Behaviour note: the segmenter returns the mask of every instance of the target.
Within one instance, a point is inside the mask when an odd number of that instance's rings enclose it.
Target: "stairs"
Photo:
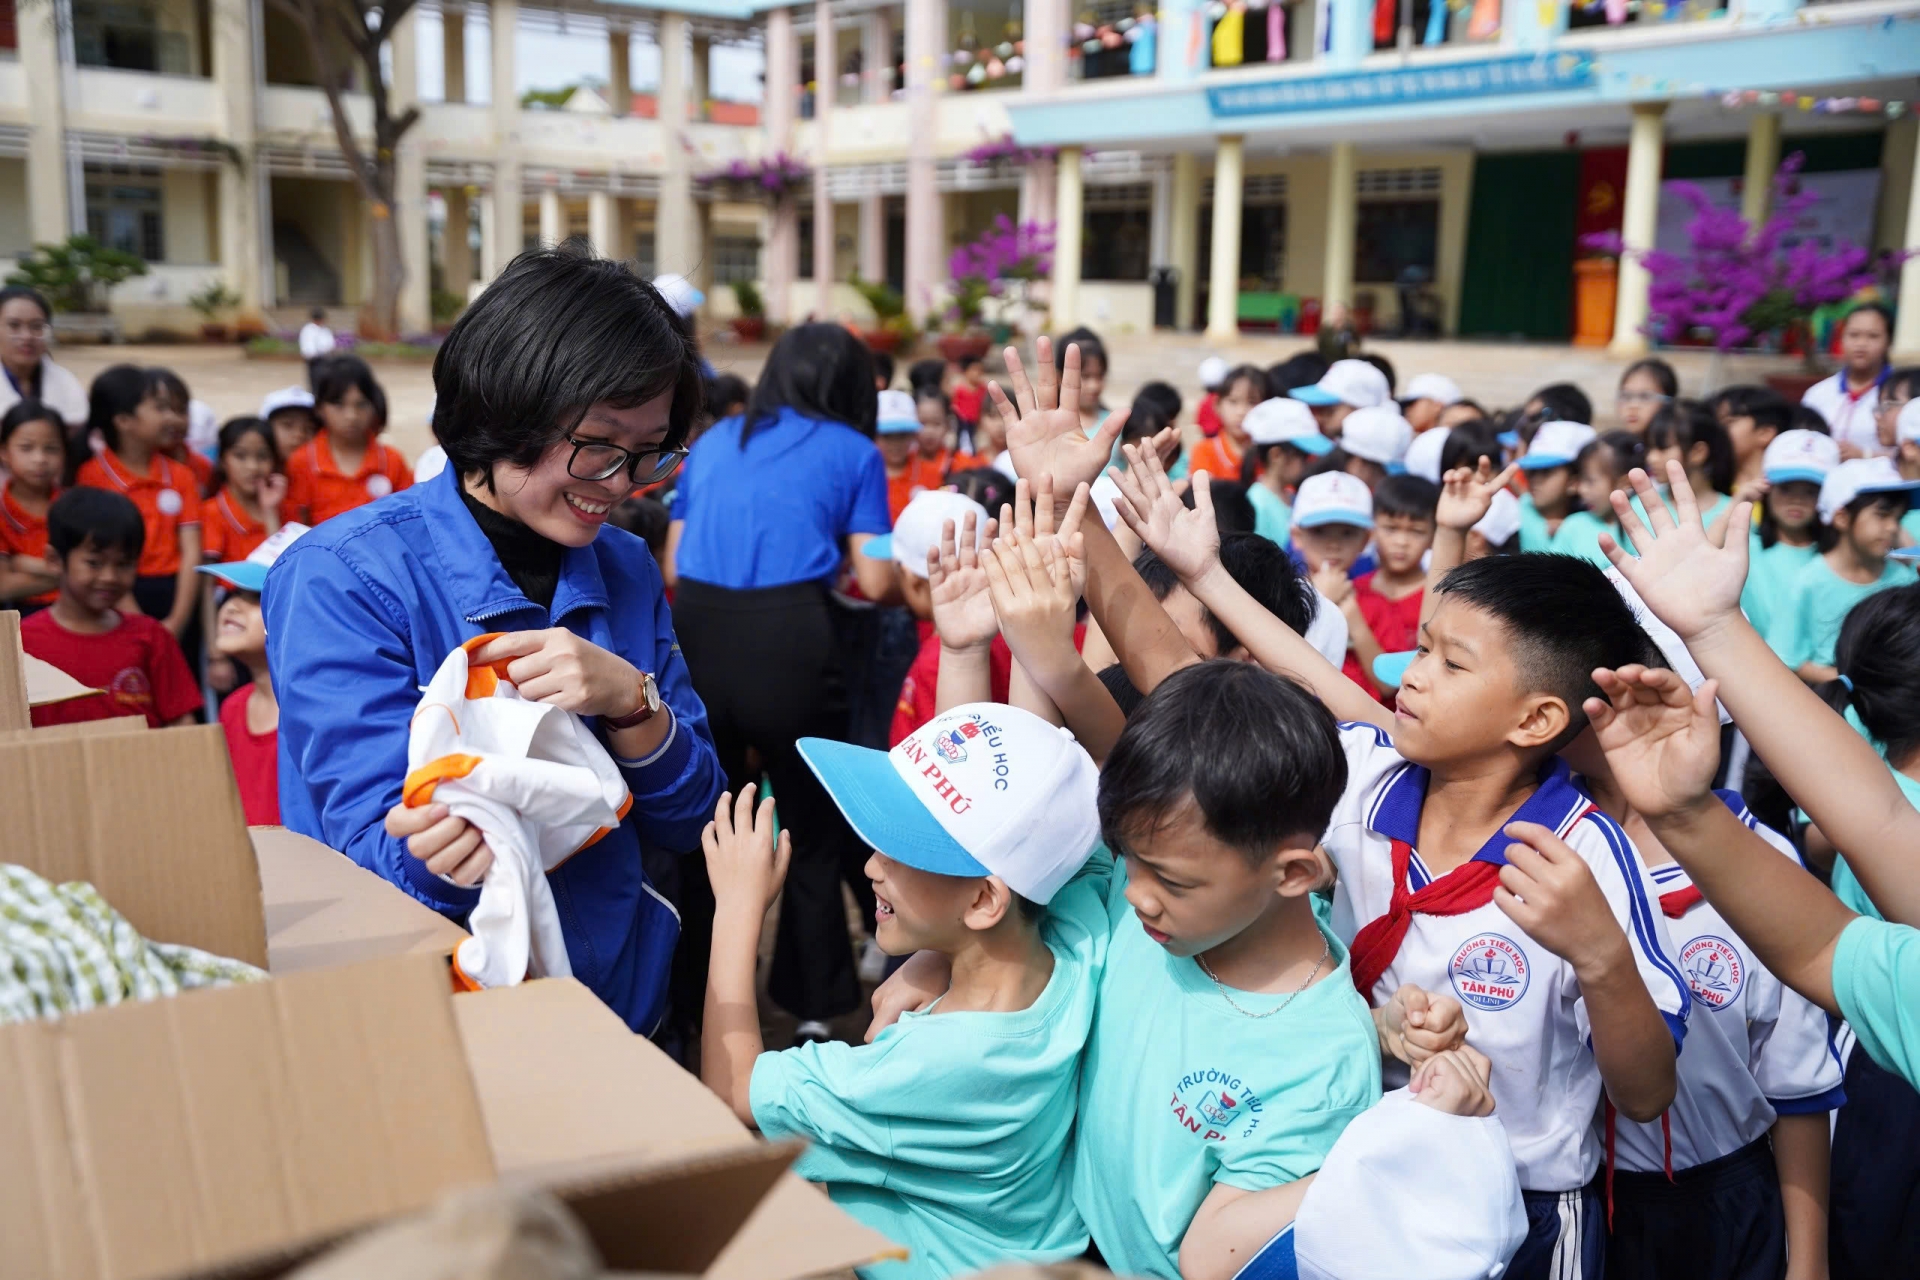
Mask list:
[[[284,283],[277,295],[282,304],[337,306],[342,302],[339,275],[313,245],[299,226],[291,222],[275,222],[273,229],[273,239],[276,268]]]

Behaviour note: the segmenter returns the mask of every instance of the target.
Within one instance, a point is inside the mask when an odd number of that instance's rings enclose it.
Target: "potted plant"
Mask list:
[[[778,203],[794,195],[810,181],[810,170],[803,162],[781,151],[752,161],[736,160],[721,168],[698,176],[697,182],[719,197],[738,202],[763,201]]]
[[[751,280],[734,281],[731,286],[739,312],[730,323],[735,334],[742,342],[756,342],[764,340],[766,333],[764,301],[757,287]]]
[[[1808,324],[1817,310],[1846,300],[1879,281],[1905,255],[1880,255],[1841,239],[1827,245],[1817,238],[1795,236],[1801,217],[1818,198],[1795,181],[1805,155],[1795,152],[1782,162],[1773,179],[1772,214],[1756,230],[1733,208],[1714,205],[1698,186],[1675,182],[1674,191],[1693,208],[1685,254],[1651,250],[1635,254],[1650,275],[1648,334],[1661,341],[1675,344],[1694,337],[1715,348],[1708,385],[1718,385],[1718,364],[1726,351],[1765,340],[1785,351],[1799,350],[1805,362],[1801,374],[1769,376],[1767,382],[1794,402],[1822,376]],[[1624,251],[1618,233],[1587,237],[1586,245],[1617,256]]]
[[[906,312],[904,299],[900,292],[884,282],[866,281],[856,274],[850,282],[852,288],[865,299],[875,314],[875,327],[856,331],[870,350],[879,353],[892,353],[913,344],[920,335]]]
[[[992,337],[983,324],[985,302],[996,294],[996,284],[982,276],[954,274],[951,282],[952,296],[944,319],[948,329],[939,338],[937,344],[942,356],[951,363],[983,356],[992,344]]]
[[[1057,155],[1057,148],[1024,146],[1015,141],[1011,134],[1005,134],[974,147],[963,153],[960,158],[963,162],[985,170],[992,176],[1003,177],[1020,172],[1033,163],[1054,159]]]
[[[202,317],[201,335],[206,341],[225,342],[229,337],[229,328],[220,318],[241,304],[239,296],[230,290],[222,279],[214,278],[203,289],[187,298],[187,305]]]
[[[58,335],[112,339],[118,335],[118,323],[109,313],[109,289],[128,279],[147,274],[148,266],[138,255],[110,248],[88,235],[75,235],[60,243],[38,245],[17,260],[16,270],[6,276],[6,284],[31,286],[48,298],[55,310],[55,327]]]

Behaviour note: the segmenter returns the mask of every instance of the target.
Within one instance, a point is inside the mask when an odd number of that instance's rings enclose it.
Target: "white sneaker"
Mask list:
[[[800,1022],[796,1028],[793,1039],[795,1045],[810,1043],[824,1043],[833,1039],[830,1027],[824,1022],[816,1020],[806,1020]]]
[[[874,939],[869,938],[865,941],[857,967],[858,977],[864,983],[871,986],[877,986],[885,979],[887,966],[890,958]]]

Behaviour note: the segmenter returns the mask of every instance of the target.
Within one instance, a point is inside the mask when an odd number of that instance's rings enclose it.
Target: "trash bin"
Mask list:
[[[1177,268],[1169,266],[1151,268],[1149,278],[1153,293],[1153,306],[1154,324],[1156,328],[1177,328],[1177,292],[1179,273]]]

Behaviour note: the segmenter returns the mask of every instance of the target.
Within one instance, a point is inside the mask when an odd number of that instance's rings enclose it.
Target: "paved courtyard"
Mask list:
[[[1452,376],[1469,396],[1494,409],[1518,405],[1537,387],[1555,381],[1574,381],[1592,398],[1604,426],[1622,363],[1599,351],[1563,346],[1477,342],[1427,342],[1383,340],[1368,345],[1393,363],[1402,383],[1417,373],[1436,372]],[[85,382],[107,365],[121,361],[172,366],[221,418],[254,411],[267,391],[304,380],[305,368],[295,359],[247,359],[238,347],[202,345],[67,346],[55,357]],[[1197,369],[1209,355],[1268,366],[1310,346],[1310,339],[1289,335],[1244,335],[1235,343],[1213,344],[1196,334],[1157,333],[1150,336],[1119,336],[1109,342],[1114,361],[1105,396],[1111,406],[1125,405],[1142,383],[1160,379],[1174,384],[1192,404],[1198,397]],[[412,458],[431,443],[427,415],[433,397],[429,362],[379,361],[374,366],[390,397],[390,442]],[[1688,350],[1665,353],[1678,370],[1686,394],[1706,392],[1710,371],[1719,385],[1757,379],[1767,373],[1792,371],[1797,365],[1790,357],[1728,356],[1714,372],[1710,353]],[[735,345],[711,334],[705,350],[716,367],[754,382],[764,361],[767,347]]]

